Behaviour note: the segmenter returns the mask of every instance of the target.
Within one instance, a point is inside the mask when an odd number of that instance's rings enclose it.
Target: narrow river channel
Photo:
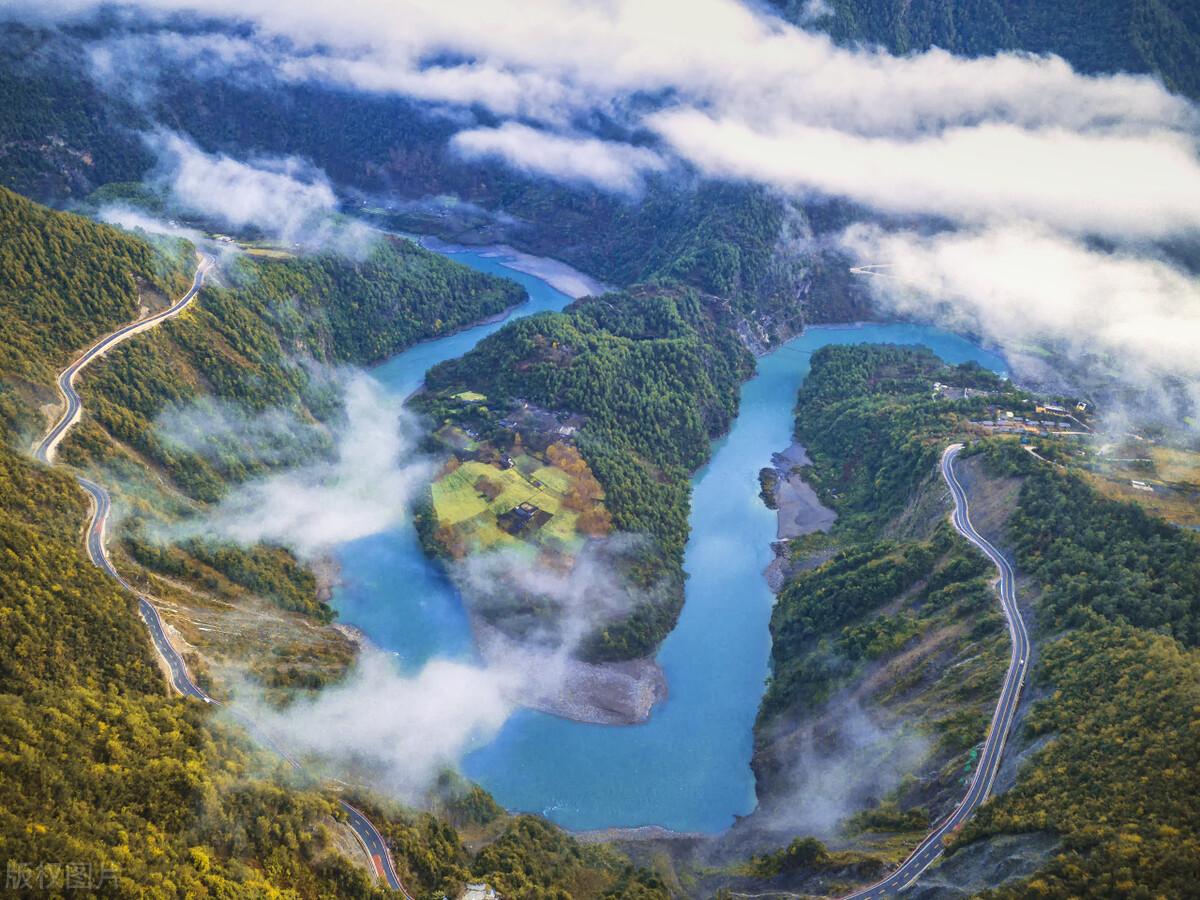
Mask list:
[[[516,713],[491,743],[475,750],[464,762],[465,773],[488,789],[506,808],[540,813],[572,830],[657,825],[680,831],[720,832],[755,807],[754,780],[750,767],[752,728],[767,673],[770,644],[768,624],[774,598],[763,576],[775,534],[775,515],[759,501],[757,472],[790,443],[792,410],[797,390],[808,371],[811,352],[830,343],[923,343],[951,364],[971,360],[1001,372],[1004,360],[957,336],[929,327],[903,324],[815,327],[759,361],[757,374],[742,389],[740,413],[730,433],[715,444],[712,461],[694,476],[690,535],[685,564],[689,579],[680,624],[664,643],[658,657],[669,681],[670,695],[643,725],[627,727],[585,725],[526,710]],[[396,653],[405,669],[414,669],[435,656],[466,658],[473,653],[468,623],[456,591],[424,556],[410,527],[342,546],[338,554],[344,580],[332,600],[342,620],[361,628],[377,645]],[[462,354],[501,325],[494,322],[412,348],[374,370],[374,374],[400,397],[417,388],[430,365]],[[563,308],[571,299],[539,278],[507,267],[505,255],[434,248],[471,267],[513,278],[526,287],[531,299],[513,315]]]

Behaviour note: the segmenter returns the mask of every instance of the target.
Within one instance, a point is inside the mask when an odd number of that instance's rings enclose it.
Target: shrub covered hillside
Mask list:
[[[785,815],[798,789],[793,762],[797,742],[816,741],[881,768],[921,775],[900,780],[894,789],[849,800],[865,808],[841,824],[854,846],[894,862],[904,857],[929,826],[961,800],[961,784],[974,765],[1008,658],[1007,634],[989,582],[993,571],[985,559],[942,520],[942,506],[926,509],[922,489],[934,479],[941,450],[987,399],[950,400],[934,397],[934,382],[1010,396],[1010,385],[975,365],[949,366],[925,348],[881,345],[827,346],[813,354],[810,372],[799,391],[795,427],[813,462],[803,475],[839,514],[831,533],[796,539],[788,550],[791,574],[781,587],[771,621],[771,673],[756,725],[755,767],[761,808],[769,815]],[[846,708],[864,712],[886,737],[867,751],[821,722],[844,718]],[[913,745],[922,748],[919,759],[891,758]]]
[[[87,515],[86,499],[68,474],[50,471],[0,448],[0,612],[7,648],[0,665],[0,856],[10,874],[26,866],[34,888],[50,864],[82,863],[92,884],[115,896],[148,891],[163,896],[246,896],[290,888],[301,895],[373,895],[368,877],[330,849],[336,809],[329,799],[309,789],[282,784],[283,767],[212,721],[204,706],[169,697],[132,599],[83,556],[80,527]]]

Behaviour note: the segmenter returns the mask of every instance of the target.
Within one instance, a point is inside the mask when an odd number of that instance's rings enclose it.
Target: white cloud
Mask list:
[[[234,706],[289,754],[317,760],[336,767],[338,774],[367,779],[405,802],[419,803],[442,769],[456,766],[463,754],[494,735],[514,708],[506,696],[507,676],[500,670],[445,660],[433,660],[411,677],[399,672],[393,660],[382,653],[367,651],[346,680],[309,698],[300,699],[282,711],[248,699],[236,700]]]
[[[260,37],[285,38],[294,47],[290,55],[277,45],[272,53],[298,77],[319,73],[355,86],[465,104],[481,103],[497,114],[560,120],[565,106],[580,112],[607,106],[616,96],[669,90],[681,105],[695,104],[725,112],[742,110],[857,131],[907,131],[997,119],[1032,127],[1056,124],[1074,128],[1117,122],[1178,126],[1195,118],[1188,104],[1146,78],[1123,76],[1093,78],[1077,75],[1062,60],[1009,54],[969,61],[938,50],[907,57],[835,47],[826,36],[791,26],[735,0],[683,0],[649,3],[631,0],[586,5],[570,0],[549,0],[533,5],[515,0],[466,0],[452,5],[434,0],[407,0],[401,7],[386,0],[354,0],[334,6],[315,0],[280,5],[272,0],[143,0],[133,6],[164,12],[187,10],[252,22]],[[50,0],[72,13],[87,5],[75,0]],[[244,50],[224,49],[228,57],[253,55]]]
[[[917,138],[864,137],[826,128],[791,126],[764,132],[735,119],[718,120],[694,110],[660,113],[651,123],[676,150],[708,174],[759,181],[792,191],[845,197],[890,213],[936,215],[970,223],[995,220],[1036,220],[1071,231],[1114,236],[1164,236],[1200,228],[1200,169],[1192,142],[1171,134],[1151,137],[1104,133],[1081,134],[1059,129],[1030,130],[1004,124],[988,124]]]
[[[1013,54],[966,60],[937,49],[906,57],[835,46],[826,35],[795,27],[735,0],[696,0],[649,3],[633,0],[584,5],[571,0],[550,0],[532,5],[514,0],[407,0],[400,8],[387,0],[354,0],[336,6],[305,0],[282,7],[270,0],[141,0],[135,7],[164,13],[188,10],[250,22],[250,39],[218,39],[202,58],[234,66],[273,67],[282,79],[313,78],[467,107],[480,104],[496,115],[536,121],[562,132],[571,119],[602,111],[658,130],[676,153],[710,173],[749,178],[784,188],[844,196],[886,211],[940,214],[971,223],[1000,216],[1033,216],[1063,227],[1158,234],[1194,227],[1200,168],[1195,155],[1196,109],[1146,76],[1080,76],[1060,59]],[[466,130],[454,140],[460,153],[495,156],[525,171],[620,191],[635,190],[639,174],[665,165],[652,150],[537,129],[509,121],[494,128]],[[200,60],[179,36],[167,35],[159,56]],[[79,0],[58,0],[64,14],[79,13]],[[309,183],[311,201],[321,202],[320,183]]]
[[[1054,341],[1077,357],[1087,354],[1106,355],[1138,381],[1170,373],[1200,379],[1200,280],[1165,261],[1127,251],[1103,252],[1034,224],[924,235],[907,231],[890,233],[875,227],[855,226],[843,234],[843,245],[863,263],[889,263],[885,277],[871,278],[871,286],[882,305],[896,312],[931,317],[982,334],[999,345],[1014,347],[1033,339]]]
[[[644,541],[632,535],[619,534],[591,541],[578,553],[546,565],[532,558],[527,547],[472,555],[454,565],[450,574],[473,610],[490,619],[492,611],[503,615],[511,611],[515,597],[535,601],[539,611],[523,628],[523,641],[570,656],[589,635],[606,624],[623,619],[638,605],[663,601],[661,585],[649,589],[632,586],[624,573],[645,545]]]
[[[209,515],[181,530],[182,537],[211,536],[249,545],[261,541],[284,544],[303,556],[313,556],[338,544],[392,529],[406,517],[410,500],[432,473],[432,464],[414,457],[419,428],[401,412],[399,400],[388,395],[379,383],[362,373],[349,376],[345,390],[346,424],[337,436],[336,458],[249,482],[226,497]]]
[[[757,817],[764,830],[789,834],[835,835],[848,816],[877,804],[925,761],[929,754],[929,740],[911,729],[877,723],[854,702],[839,701],[828,704],[821,717],[805,722],[786,735],[771,737],[769,753],[782,760],[782,770],[775,776],[779,787],[774,799],[768,797]]]
[[[640,189],[644,173],[664,170],[667,164],[658,154],[644,148],[587,137],[574,137],[554,134],[511,122],[497,128],[480,128],[459,132],[451,142],[458,153],[467,158],[493,157],[501,159],[522,170],[537,175],[546,175],[563,181],[588,183],[606,190],[629,193]]]
[[[833,16],[835,12],[832,6],[825,0],[806,0],[800,12],[799,19],[802,24],[813,24]]]
[[[105,205],[97,212],[97,218],[101,221],[118,226],[127,230],[141,230],[148,234],[182,238],[196,243],[203,239],[203,235],[197,230],[159,219],[134,208],[118,203]]]
[[[295,158],[261,158],[248,163],[223,154],[208,154],[177,134],[161,132],[151,137],[151,144],[159,156],[162,182],[168,187],[172,197],[183,209],[235,229],[253,225],[283,240],[292,241],[307,233],[336,208],[336,197],[325,174]]]
[[[496,604],[510,612],[515,598],[529,598],[541,607],[534,624],[517,639],[485,625],[477,632],[483,663],[435,659],[413,674],[402,673],[390,656],[368,649],[347,680],[279,711],[260,702],[249,691],[234,705],[290,754],[307,757],[334,767],[337,774],[366,779],[408,803],[420,802],[440,771],[457,765],[465,753],[492,738],[519,704],[575,715],[600,694],[606,703],[622,704],[623,689],[637,696],[640,687],[629,673],[613,673],[573,661],[572,654],[595,627],[627,613],[634,604],[650,599],[650,594],[629,585],[620,572],[617,560],[644,545],[631,536],[617,536],[593,543],[573,560],[561,560],[558,566],[544,566],[531,553],[512,551],[477,555],[455,564],[450,571],[477,617]]]
[[[273,408],[257,413],[249,413],[237,404],[209,396],[202,396],[186,405],[169,405],[156,417],[155,428],[161,441],[167,446],[203,456],[221,468],[233,459],[239,465],[251,465],[277,468],[309,460],[330,448],[330,437],[326,429],[316,422],[299,418],[293,411],[283,408]],[[319,377],[323,373],[314,366],[309,366],[310,373]]]

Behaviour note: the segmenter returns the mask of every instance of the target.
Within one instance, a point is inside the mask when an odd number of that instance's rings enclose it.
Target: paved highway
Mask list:
[[[46,435],[35,450],[35,456],[41,461],[48,464],[52,463],[57,446],[67,432],[77,421],[82,411],[82,402],[74,387],[74,381],[81,370],[119,344],[133,336],[183,312],[201,289],[206,275],[215,262],[211,256],[201,254],[191,287],[184,296],[166,310],[124,326],[101,339],[59,374],[57,381],[58,389],[66,404],[66,409],[62,416]]]
[[[108,557],[104,546],[107,520],[111,507],[110,497],[103,487],[85,478],[77,476],[77,481],[91,497],[93,510],[87,533],[86,548],[91,561],[138,598],[139,610],[148,627],[156,649],[165,661],[170,671],[173,686],[182,694],[196,698],[206,703],[216,703],[190,677],[183,659],[168,639],[156,608],[118,573]]]
[[[906,888],[943,853],[943,840],[961,827],[966,820],[989,796],[999,769],[1007,737],[1015,715],[1030,659],[1030,642],[1016,599],[1014,570],[1000,552],[974,529],[970,519],[968,499],[954,471],[954,461],[963,448],[963,444],[953,444],[946,449],[941,460],[941,472],[952,494],[954,503],[953,524],[957,531],[989,557],[999,572],[999,596],[1012,641],[1012,652],[1002,689],[975,772],[966,795],[953,812],[938,825],[903,863],[887,877],[872,885],[846,896],[843,900],[873,900],[894,895]]]
[[[140,613],[147,626],[156,649],[168,666],[173,686],[182,694],[213,705],[221,705],[192,680],[182,657],[169,640],[158,612],[152,603],[119,574],[108,557],[105,545],[106,526],[111,509],[111,497],[102,486],[81,476],[75,478],[92,500],[92,515],[87,529],[86,550],[92,562],[137,598]],[[36,447],[35,456],[44,463],[52,464],[57,446],[82,413],[82,402],[74,387],[74,380],[82,369],[124,340],[181,313],[196,296],[214,263],[211,257],[202,254],[192,284],[183,297],[163,312],[127,325],[101,339],[58,375],[57,385],[66,403],[66,411]],[[348,822],[371,862],[374,870],[389,886],[411,900],[398,875],[382,835],[362,812],[340,798],[338,803],[347,812]],[[258,735],[294,768],[299,769],[299,764],[256,728],[252,721],[230,710],[249,731]]]

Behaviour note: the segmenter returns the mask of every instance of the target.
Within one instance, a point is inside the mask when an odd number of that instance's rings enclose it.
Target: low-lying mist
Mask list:
[[[264,541],[289,547],[302,557],[312,559],[337,545],[394,528],[404,520],[413,497],[434,471],[432,462],[416,454],[421,428],[412,416],[402,410],[400,399],[364,372],[349,372],[344,375],[344,420],[333,428],[333,453],[327,458],[240,484],[203,516],[184,523],[170,534],[176,539],[202,537],[248,545]],[[298,449],[281,441],[281,436],[298,436],[304,442],[324,439],[310,427],[297,424],[288,412],[272,411],[250,420],[233,413],[218,404],[206,424],[202,408],[193,408],[188,414],[168,413],[159,425],[185,424],[174,437],[198,449],[212,447],[231,432],[251,441],[251,453],[262,459]]]
[[[1107,248],[1030,223],[944,232],[886,231],[876,226],[856,225],[843,233],[842,244],[860,263],[887,263],[869,283],[873,298],[884,312],[933,321],[952,330],[978,335],[1005,351],[1019,378],[1067,390],[1110,385],[1105,412],[1115,423],[1152,416],[1177,418],[1194,413],[1200,405],[1200,279],[1175,262],[1148,249]],[[1123,408],[1117,397],[1126,393],[1136,396],[1135,409]]]
[[[530,554],[511,551],[483,554],[451,566],[451,577],[469,594],[467,603],[485,605],[512,599],[519,591],[530,603],[551,605],[555,611],[518,640],[484,635],[481,659],[434,658],[415,671],[404,671],[395,656],[367,647],[350,675],[342,682],[279,709],[266,702],[260,692],[243,684],[233,708],[257,722],[284,751],[334,777],[365,782],[404,802],[421,804],[441,771],[457,767],[466,753],[491,739],[520,705],[538,705],[559,695],[577,644],[599,624],[622,615],[643,598],[625,582],[613,559],[631,540],[614,538],[615,548],[602,541],[583,552],[574,564],[549,567]]]
[[[456,766],[465,752],[494,735],[514,709],[508,691],[513,676],[498,667],[441,659],[432,660],[415,674],[404,674],[390,654],[370,650],[363,652],[354,670],[343,682],[296,701],[281,711],[243,689],[232,707],[253,720],[285,752],[331,776],[365,782],[406,803],[419,804],[442,770]]]
[[[821,717],[797,729],[772,750],[777,759],[786,755],[788,762],[777,781],[783,787],[756,816],[756,827],[786,835],[808,834],[826,838],[836,835],[843,822],[855,813],[878,804],[925,760],[931,748],[927,738],[902,725],[883,725],[854,702],[830,706]]]

